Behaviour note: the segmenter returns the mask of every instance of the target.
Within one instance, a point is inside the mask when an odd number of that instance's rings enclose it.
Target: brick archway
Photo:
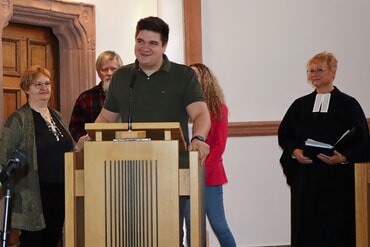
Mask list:
[[[48,27],[52,29],[59,42],[59,70],[60,96],[60,109],[65,121],[69,121],[70,116],[75,100],[80,92],[95,85],[95,5],[77,2],[65,2],[54,0],[0,0],[0,14],[1,36],[3,28],[10,22]],[[3,76],[2,63],[2,47],[0,47],[0,72]],[[0,97],[0,109],[3,109],[3,95],[1,92]],[[0,130],[3,125],[3,114],[0,114]],[[2,75],[0,81],[0,88],[2,91],[3,85]]]

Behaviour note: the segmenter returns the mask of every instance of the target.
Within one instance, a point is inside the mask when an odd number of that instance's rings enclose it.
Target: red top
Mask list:
[[[211,128],[206,142],[210,147],[210,152],[205,162],[206,167],[205,171],[206,175],[205,176],[206,180],[205,181],[207,186],[218,185],[224,184],[228,182],[224,168],[222,156],[225,149],[228,132],[228,109],[226,105],[222,104],[223,112],[223,116],[221,120],[213,120],[211,112]]]

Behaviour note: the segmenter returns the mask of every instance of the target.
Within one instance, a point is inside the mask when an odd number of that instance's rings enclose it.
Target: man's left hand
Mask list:
[[[202,141],[195,139],[189,144],[188,149],[188,151],[199,151],[199,159],[201,162],[201,164],[205,164],[204,163],[209,153],[210,149],[209,145],[206,143]]]

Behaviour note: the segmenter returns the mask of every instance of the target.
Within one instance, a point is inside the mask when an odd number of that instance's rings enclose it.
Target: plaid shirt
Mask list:
[[[106,94],[103,89],[103,82],[101,81],[98,85],[82,93],[77,99],[74,106],[70,122],[69,127],[71,134],[76,141],[82,136],[87,134],[87,133],[84,127],[85,123],[93,123],[99,114],[104,104],[105,98],[106,98]]]

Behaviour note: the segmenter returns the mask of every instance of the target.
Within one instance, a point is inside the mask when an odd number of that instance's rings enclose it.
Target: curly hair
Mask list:
[[[211,114],[211,119],[222,120],[223,114],[222,103],[225,103],[223,91],[219,84],[217,79],[210,69],[205,65],[201,63],[193,63],[189,67],[198,69],[199,73],[198,77],[207,103],[208,108]]]

